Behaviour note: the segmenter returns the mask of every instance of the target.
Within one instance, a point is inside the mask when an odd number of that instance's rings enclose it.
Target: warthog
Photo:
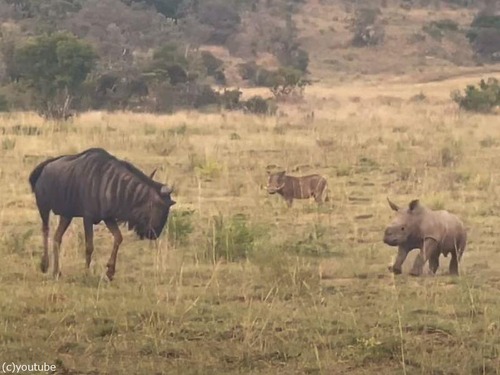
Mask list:
[[[402,265],[410,251],[414,249],[420,249],[420,253],[415,260],[410,274],[414,276],[420,276],[427,259],[429,263],[430,271],[435,274],[439,266],[439,257],[441,253],[446,257],[451,253],[451,260],[449,266],[449,272],[453,275],[458,275],[458,264],[466,248],[467,236],[466,230],[461,220],[456,216],[444,210],[432,210],[420,204],[418,200],[412,200],[407,208],[400,208],[387,198],[390,206],[397,213],[395,218],[385,231],[383,241],[390,246],[398,246],[398,253],[394,264],[388,269],[396,274],[400,274]]]
[[[134,230],[140,238],[156,239],[161,233],[167,221],[170,207],[176,203],[171,198],[172,190],[165,185],[152,180],[155,171],[148,177],[130,163],[118,159],[102,149],[92,148],[75,155],[65,155],[49,159],[39,164],[29,176],[29,181],[36,198],[36,202],[42,221],[44,253],[41,262],[42,272],[47,272],[49,265],[48,250],[49,216],[51,210],[61,218],[54,236],[53,252],[54,256],[54,277],[59,277],[59,251],[63,235],[74,217],[83,217],[86,247],[86,266],[89,268],[93,251],[93,225],[103,221],[114,237],[114,243],[112,253],[107,264],[107,276],[111,281],[115,272],[117,253],[123,238],[117,223],[128,223],[128,228]]]
[[[313,197],[318,204],[329,200],[327,182],[325,178],[317,174],[310,175],[299,177],[289,176],[285,174],[285,171],[269,174],[267,190],[269,194],[279,193],[284,198],[288,206],[291,207],[293,199],[306,199]]]

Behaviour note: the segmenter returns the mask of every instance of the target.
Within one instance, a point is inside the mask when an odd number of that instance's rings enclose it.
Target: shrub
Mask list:
[[[496,106],[500,105],[500,87],[498,79],[489,77],[487,81],[481,80],[478,87],[471,85],[467,86],[463,95],[457,90],[451,93],[452,100],[458,104],[460,108],[468,111],[483,112],[489,112]]]
[[[219,215],[213,217],[210,223],[211,227],[207,234],[207,252],[208,258],[215,262],[223,258],[230,262],[245,259],[251,254],[255,247],[256,241],[260,234],[256,227],[253,227],[248,224],[248,220],[246,216],[242,214],[237,214],[228,219],[219,213]]]
[[[500,58],[500,15],[494,15],[484,12],[480,12],[474,19],[471,24],[471,28],[466,35],[474,51],[478,57],[495,60]]]
[[[293,94],[300,96],[302,96],[305,86],[310,85],[310,80],[304,79],[301,72],[295,69],[291,68],[281,68],[275,73],[274,77],[273,85],[270,89],[276,99],[282,99],[289,96]]]
[[[4,95],[0,93],[0,112],[7,112],[9,109],[9,105],[7,99]]]
[[[193,210],[176,210],[171,213],[168,222],[168,227],[167,231],[169,240],[177,246],[186,244],[188,240],[189,236],[193,231],[192,217],[194,212]]]
[[[207,51],[203,51],[202,50],[201,55],[202,62],[207,71],[207,75],[212,76],[216,75],[215,74],[223,64],[223,61],[214,56],[213,54]]]
[[[250,98],[244,102],[244,106],[247,111],[251,113],[262,115],[274,115],[276,111],[275,107],[270,99],[265,99],[262,97],[257,95]]]

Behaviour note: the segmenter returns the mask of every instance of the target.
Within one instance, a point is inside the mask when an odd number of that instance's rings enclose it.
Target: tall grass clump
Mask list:
[[[221,259],[231,262],[247,259],[251,253],[255,250],[258,242],[265,234],[262,228],[255,225],[250,224],[246,215],[240,213],[226,218],[221,212],[211,218],[207,235],[207,245],[205,255],[206,259],[215,262]]]

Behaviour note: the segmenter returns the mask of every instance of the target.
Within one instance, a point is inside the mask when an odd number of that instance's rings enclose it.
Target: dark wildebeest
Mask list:
[[[114,276],[118,249],[122,241],[122,236],[117,223],[128,222],[128,228],[134,230],[140,238],[156,239],[161,233],[167,221],[170,207],[176,203],[171,198],[172,189],[151,179],[156,171],[148,177],[130,163],[116,158],[101,148],[92,148],[75,155],[65,155],[49,159],[39,164],[29,176],[29,181],[36,198],[36,202],[42,221],[44,253],[41,262],[42,272],[47,272],[49,265],[48,250],[49,216],[51,210],[61,218],[54,236],[53,252],[54,256],[54,277],[59,277],[59,251],[63,235],[74,217],[83,217],[86,247],[86,266],[89,268],[93,251],[93,225],[103,221],[114,237],[113,249],[107,265],[107,276],[111,281]]]
[[[388,269],[396,274],[400,274],[402,265],[409,252],[414,249],[420,249],[420,253],[415,260],[410,274],[414,276],[420,275],[427,260],[428,260],[430,270],[434,275],[439,266],[439,257],[441,253],[446,257],[451,253],[451,260],[449,266],[449,272],[453,275],[458,275],[458,264],[466,248],[467,236],[466,230],[461,220],[456,216],[444,210],[432,210],[420,204],[418,199],[410,202],[408,208],[400,208],[387,198],[390,206],[397,213],[395,218],[385,231],[383,241],[390,246],[398,246],[398,252],[395,262]]]
[[[278,193],[284,198],[287,203],[288,207],[291,207],[293,199],[306,199],[313,197],[318,204],[329,200],[327,191],[328,189],[327,182],[325,178],[317,174],[310,175],[299,177],[289,176],[285,174],[285,170],[281,172],[269,173],[269,176],[267,189],[269,194],[273,194]]]

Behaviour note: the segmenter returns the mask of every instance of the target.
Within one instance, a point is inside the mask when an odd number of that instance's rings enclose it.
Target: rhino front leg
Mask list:
[[[419,253],[415,260],[411,272],[410,270],[410,275],[415,276],[419,276],[422,274],[423,268],[426,262],[433,257],[438,250],[437,242],[432,239],[425,239],[422,248]]]
[[[396,257],[395,261],[393,265],[388,267],[389,271],[394,273],[395,274],[401,274],[402,272],[402,265],[404,262],[408,254],[408,250],[404,248],[400,247],[398,249],[398,253]]]
[[[437,270],[439,267],[439,258],[440,254],[437,250],[429,259],[429,267],[432,274],[435,274]]]

